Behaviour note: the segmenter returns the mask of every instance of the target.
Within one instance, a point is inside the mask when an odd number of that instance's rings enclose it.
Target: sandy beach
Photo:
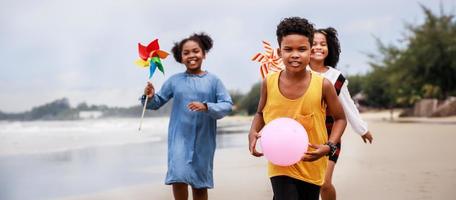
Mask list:
[[[163,184],[166,171],[166,118],[150,118],[145,121],[144,132],[138,133],[136,119],[114,119],[94,121],[60,122],[26,122],[3,123],[0,132],[0,200],[28,199],[57,199],[62,200],[141,199],[172,199],[171,187]],[[354,133],[349,126],[343,137],[342,153],[336,168],[333,181],[336,186],[339,199],[452,199],[456,194],[456,160],[452,154],[454,141],[456,137],[456,117],[436,118],[395,118],[391,122],[389,112],[364,112],[363,117],[369,124],[369,128],[374,135],[373,145],[364,144],[359,136]],[[266,159],[251,157],[247,149],[247,132],[252,117],[228,117],[220,120],[220,134],[217,139],[218,148],[216,152],[214,167],[215,188],[209,191],[210,199],[222,200],[235,199],[272,199],[272,193],[266,170]]]
[[[421,118],[413,119],[401,119],[394,122],[389,122],[389,112],[363,113],[363,117],[369,122],[369,128],[374,135],[374,141],[372,145],[364,144],[359,136],[348,127],[343,137],[342,153],[336,168],[333,181],[336,186],[339,199],[349,199],[353,200],[372,199],[452,199],[456,194],[456,160],[453,154],[453,144],[456,138],[456,121],[454,117],[447,118],[425,119]],[[250,156],[246,146],[218,149],[216,153],[215,164],[215,188],[209,191],[209,199],[219,200],[238,199],[272,199],[272,193],[266,171],[266,158],[255,158]],[[71,200],[134,199],[138,200],[147,199],[172,199],[171,187],[163,185],[162,181],[156,181],[132,186],[116,188],[94,193],[64,197],[58,199]],[[149,172],[153,172],[165,174],[166,166],[143,169]],[[247,135],[245,135],[245,145],[247,145]]]

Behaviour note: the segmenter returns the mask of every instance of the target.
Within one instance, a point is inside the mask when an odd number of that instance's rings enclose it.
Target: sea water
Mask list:
[[[144,120],[141,133],[138,131],[139,119],[99,119],[75,121],[62,121],[0,122],[0,200],[31,199],[50,199],[73,195],[92,193],[115,188],[153,182],[163,182],[166,171],[167,149],[166,150],[167,132],[169,118],[165,117],[158,118],[148,118]],[[224,133],[217,136],[217,148],[225,148],[246,146],[248,125],[244,124],[219,122],[219,132]]]

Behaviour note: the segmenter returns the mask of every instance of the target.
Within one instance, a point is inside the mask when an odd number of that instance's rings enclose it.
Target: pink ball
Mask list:
[[[307,150],[308,146],[308,136],[306,131],[302,125],[293,119],[289,118],[277,118],[266,124],[260,132],[261,136],[260,141],[261,147],[266,158],[271,162],[276,165],[283,166],[289,166],[299,162],[302,157]]]

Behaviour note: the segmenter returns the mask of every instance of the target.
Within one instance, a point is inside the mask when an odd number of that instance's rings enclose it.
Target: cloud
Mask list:
[[[147,71],[136,67],[133,63],[138,56],[136,46],[138,42],[147,43],[156,38],[160,38],[161,49],[169,51],[174,43],[194,32],[204,31],[213,37],[215,43],[204,64],[204,68],[220,77],[228,89],[247,92],[253,84],[259,80],[258,63],[250,61],[251,55],[262,50],[261,40],[268,40],[275,45],[275,27],[282,18],[290,16],[300,16],[307,17],[319,27],[332,25],[339,30],[343,53],[340,66],[350,66],[349,73],[364,72],[368,68],[360,51],[373,50],[375,45],[371,33],[381,33],[381,38],[393,38],[398,37],[402,19],[407,19],[405,15],[420,16],[420,7],[413,1],[395,1],[367,2],[358,0],[336,1],[301,1],[297,0],[273,1],[252,1],[238,0],[218,2],[207,0],[179,1],[175,0],[163,1],[91,1],[87,0],[75,1],[19,1],[1,1],[0,4],[0,82],[0,111],[23,111],[37,105],[63,97],[69,97],[71,102],[105,103],[111,105],[134,105],[147,79]],[[184,66],[175,62],[171,56],[164,60],[166,75],[156,74],[152,80],[158,89],[165,79],[175,73],[184,71]],[[22,101],[31,97],[34,101]],[[392,9],[393,5],[402,9]]]

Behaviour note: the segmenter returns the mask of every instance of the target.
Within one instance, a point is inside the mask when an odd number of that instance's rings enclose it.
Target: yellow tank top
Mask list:
[[[328,139],[325,124],[325,112],[326,106],[322,102],[322,95],[323,77],[315,73],[311,73],[311,80],[307,90],[302,96],[296,99],[289,99],[282,95],[279,89],[279,77],[282,72],[278,72],[269,75],[266,80],[267,82],[267,99],[266,104],[263,110],[263,117],[266,124],[277,118],[284,117],[293,118],[304,126],[308,134],[309,142],[317,145],[326,143]],[[301,161],[294,165],[285,167],[275,165],[270,162],[268,164],[268,173],[269,177],[279,176],[282,175],[287,176],[310,183],[321,186],[323,183],[325,176],[325,172],[327,165],[327,157],[325,156],[313,162],[307,162]]]

